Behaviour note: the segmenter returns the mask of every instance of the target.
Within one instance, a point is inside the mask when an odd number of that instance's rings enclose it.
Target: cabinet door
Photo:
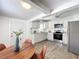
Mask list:
[[[79,21],[77,22],[78,21],[74,22],[70,22],[69,25],[69,51],[73,52],[74,53],[79,54]]]
[[[47,39],[53,41],[54,40],[53,37],[53,33],[48,33],[47,35]]]

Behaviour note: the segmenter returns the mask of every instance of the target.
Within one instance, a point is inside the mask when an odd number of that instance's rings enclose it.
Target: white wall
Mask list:
[[[10,34],[14,32],[12,31],[19,31],[17,30],[22,29],[23,33],[21,36],[22,40],[20,41],[22,42],[27,38],[31,38],[32,36],[31,35],[30,26],[31,28],[31,23],[29,21],[17,19],[5,17],[0,17],[0,43],[4,43],[6,46],[10,46],[14,44],[15,44],[15,38],[14,34]],[[10,36],[13,35],[13,37]]]
[[[10,44],[9,35],[9,29],[10,31],[9,26],[9,20],[4,19],[0,18],[0,43],[4,43],[6,46]]]

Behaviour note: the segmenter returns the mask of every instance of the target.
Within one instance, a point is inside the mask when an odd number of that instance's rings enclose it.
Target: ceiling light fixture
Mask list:
[[[22,6],[26,9],[29,10],[27,9],[31,9],[31,5],[26,2],[22,1],[21,2]]]

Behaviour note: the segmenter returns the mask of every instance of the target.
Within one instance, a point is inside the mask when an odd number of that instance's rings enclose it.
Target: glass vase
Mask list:
[[[15,50],[15,52],[19,52],[20,51],[19,40],[19,36],[17,36],[16,39]]]

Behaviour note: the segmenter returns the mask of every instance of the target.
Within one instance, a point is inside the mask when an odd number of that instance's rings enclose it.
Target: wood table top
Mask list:
[[[33,45],[30,45],[28,46],[20,51],[21,52],[14,52],[14,47],[13,46],[5,49],[4,50],[0,52],[0,59],[30,59],[33,55],[35,52],[35,47],[34,49]],[[27,45],[28,45],[28,44],[27,43]]]

